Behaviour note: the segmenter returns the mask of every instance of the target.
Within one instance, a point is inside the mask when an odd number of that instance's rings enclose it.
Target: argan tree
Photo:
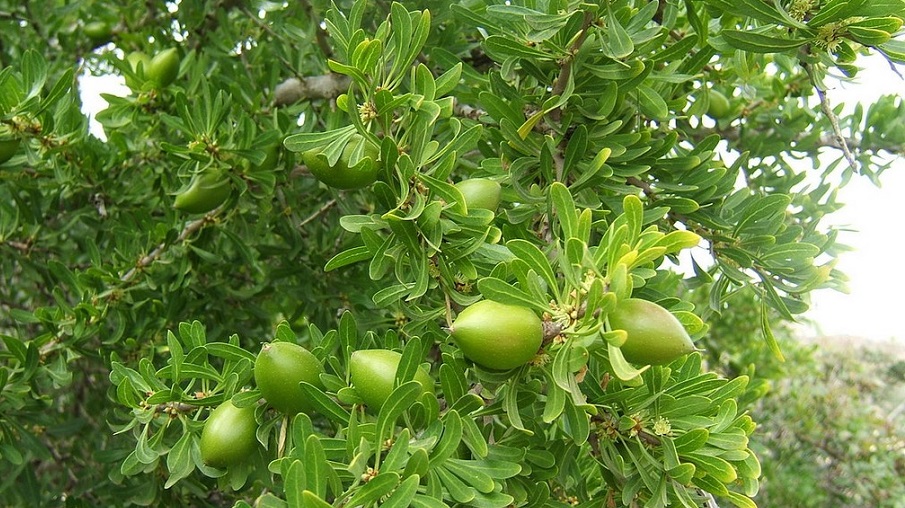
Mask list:
[[[748,442],[757,436],[749,404],[760,394],[743,374],[728,379],[709,371],[700,352],[712,313],[731,312],[734,292],[754,291],[763,338],[781,360],[768,315],[790,320],[807,309],[809,292],[843,284],[832,264],[841,247],[823,218],[837,209],[837,182],[879,175],[905,146],[905,105],[893,96],[846,114],[825,95],[830,82],[856,75],[860,55],[880,53],[892,63],[905,61],[905,0],[638,0],[286,1],[0,0],[0,505],[21,506],[506,507],[755,505],[761,467]],[[90,75],[123,80],[131,92],[104,96],[95,131],[81,106]],[[695,307],[688,295],[706,285],[709,303]]]

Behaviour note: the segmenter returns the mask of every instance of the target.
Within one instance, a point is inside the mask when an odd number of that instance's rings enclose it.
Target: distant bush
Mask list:
[[[760,491],[754,499],[762,507],[905,507],[905,419],[900,418],[905,390],[905,361],[868,347],[842,347],[832,343],[806,344],[795,339],[792,327],[777,316],[771,317],[771,325],[786,361],[780,362],[766,345],[761,335],[758,301],[752,291],[741,291],[731,296],[721,314],[705,318],[711,328],[698,345],[707,349],[705,356],[711,368],[731,376],[748,375],[752,378],[745,400],[750,402],[749,410],[759,425],[752,437],[752,447],[762,459],[763,475]],[[695,295],[699,309],[705,305],[709,295],[702,291]]]
[[[905,501],[905,420],[892,418],[890,412],[901,400],[905,390],[903,379],[886,376],[895,360],[863,350],[835,350],[818,345],[813,348],[812,362],[790,366],[789,375],[772,382],[773,388],[754,410],[760,424],[753,447],[764,459],[762,490],[756,498],[759,506],[834,507],[904,507]]]

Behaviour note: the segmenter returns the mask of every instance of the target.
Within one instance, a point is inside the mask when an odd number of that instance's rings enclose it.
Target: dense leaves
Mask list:
[[[858,173],[876,179],[905,144],[901,99],[890,97],[841,117],[822,93],[831,74],[855,75],[858,55],[877,51],[895,63],[905,60],[900,36],[905,3],[818,1],[590,2],[295,2],[68,3],[1,1],[0,89],[0,411],[1,499],[9,505],[466,506],[698,506],[712,495],[735,506],[753,506],[762,467],[750,444],[755,425],[747,405],[763,393],[742,372],[710,373],[697,352],[653,362],[623,354],[632,329],[607,319],[626,300],[657,302],[693,341],[709,341],[704,315],[731,310],[731,295],[750,290],[758,303],[757,322],[774,357],[783,355],[769,325],[805,311],[809,291],[843,284],[833,265],[836,232],[821,220],[837,208],[835,188]],[[449,328],[477,302],[494,302],[532,316],[530,354],[501,372],[457,345]],[[286,391],[307,403],[300,407],[264,401],[274,386],[254,380],[262,341],[303,347],[324,370],[315,377],[287,376]],[[80,102],[99,76],[122,77],[129,91],[106,95],[93,132]],[[377,363],[354,361],[376,351],[395,359],[368,377],[356,373]],[[795,161],[835,155],[835,162],[811,171]],[[685,279],[671,269],[681,255],[695,272]],[[708,299],[693,306],[690,288],[706,288]],[[463,181],[483,182],[479,201]]]

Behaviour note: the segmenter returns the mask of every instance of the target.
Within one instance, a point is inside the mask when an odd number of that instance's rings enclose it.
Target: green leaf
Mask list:
[[[518,376],[513,376],[512,380],[507,383],[503,403],[503,407],[512,427],[533,436],[533,432],[527,429],[522,421],[518,403],[518,391],[519,383],[517,382]]]
[[[205,348],[210,355],[230,361],[237,362],[244,360],[249,361],[253,363],[256,359],[255,355],[241,347],[232,344],[221,342],[211,342],[206,345]]]
[[[314,408],[319,414],[323,415],[341,425],[348,425],[350,414],[335,401],[318,388],[306,382],[302,381],[300,387]]]
[[[866,46],[877,46],[885,43],[891,40],[892,36],[891,34],[880,29],[879,29],[851,25],[847,27],[848,34],[856,41]]]
[[[646,370],[651,366],[648,366],[638,369],[631,365],[624,357],[620,348],[615,346],[608,342],[607,347],[609,354],[609,361],[617,378],[623,381],[629,381],[637,378]]]
[[[641,84],[636,88],[638,92],[638,102],[641,113],[650,118],[660,121],[666,120],[669,116],[669,109],[667,103],[659,93],[647,85]]]
[[[324,267],[324,271],[328,272],[351,264],[372,259],[372,254],[370,250],[367,246],[358,246],[346,250],[336,255],[329,260]]]
[[[573,199],[571,194],[566,186],[559,182],[554,182],[549,189],[549,196],[553,207],[556,213],[565,238],[577,237],[577,229],[578,213]]]
[[[435,82],[436,86],[436,97],[442,97],[453,90],[459,83],[461,76],[463,65],[461,61],[453,66],[437,78]]]
[[[325,132],[305,133],[294,134],[287,137],[284,141],[284,146],[291,151],[296,152],[302,152],[323,147],[335,141],[350,138],[356,131],[355,125],[350,125],[345,127]]]
[[[417,492],[420,480],[419,475],[412,475],[401,482],[401,483],[395,490],[391,496],[381,503],[381,508],[405,508],[410,506]]]
[[[453,185],[444,181],[439,180],[427,174],[420,173],[418,177],[436,196],[445,201],[447,206],[455,213],[465,215],[468,213],[464,197],[459,189]]]
[[[530,294],[500,279],[492,277],[484,277],[477,282],[478,289],[485,298],[507,304],[525,306],[532,308],[541,313],[548,311],[548,306],[535,300]]]
[[[422,390],[420,382],[413,380],[396,387],[381,407],[377,420],[376,434],[380,442],[389,437],[388,431],[392,430],[399,416],[416,402],[418,396]]]
[[[750,31],[724,30],[720,32],[721,37],[730,45],[738,49],[755,53],[776,53],[796,49],[809,42],[809,40],[796,38],[794,39],[768,35]]]
[[[328,503],[316,494],[307,490],[301,491],[302,508],[332,508],[332,505]],[[259,506],[256,504],[256,508]]]
[[[806,30],[807,26],[791,17],[788,13],[784,11],[777,2],[770,6],[770,2],[762,0],[738,0],[734,1],[724,0],[707,0],[707,3],[715,6],[725,11],[739,16],[752,18],[760,21],[793,27]]]
[[[727,498],[732,504],[739,508],[757,508],[757,504],[752,500],[746,496],[732,491],[728,491],[723,497]]]
[[[552,60],[554,58],[541,51],[528,46],[525,44],[517,42],[509,37],[497,35],[493,35],[486,38],[483,44],[488,55],[499,60],[503,60],[508,57],[548,60]]]
[[[304,500],[304,488],[307,482],[307,473],[301,460],[293,460],[289,466],[286,474],[284,478],[286,500],[289,508],[303,508],[306,504]]]
[[[785,362],[785,359],[780,346],[772,330],[770,323],[770,313],[765,301],[761,304],[760,317],[761,329],[768,346],[776,359],[781,362]]]
[[[450,459],[443,463],[443,467],[457,476],[467,484],[474,488],[479,492],[484,493],[492,493],[496,485],[493,478],[485,472],[471,466],[470,461],[463,460],[457,461]]]
[[[194,463],[192,459],[191,452],[195,439],[195,434],[186,431],[167,454],[167,468],[169,475],[165,484],[164,488],[168,489],[182,479],[185,478],[194,471]]]
[[[631,38],[615,16],[610,11],[607,17],[607,23],[605,41],[603,48],[604,52],[610,57],[617,60],[627,57],[634,52],[634,45]],[[608,12],[611,5],[607,4]]]
[[[439,441],[430,454],[430,465],[432,468],[443,463],[450,457],[454,455],[463,437],[463,426],[461,417],[454,409],[447,412],[443,420],[443,433]]]
[[[537,246],[530,242],[520,239],[515,239],[507,242],[506,245],[515,256],[524,261],[532,269],[542,277],[547,284],[549,290],[552,291],[556,300],[560,300],[559,284],[557,280],[548,258]]]
[[[320,498],[326,497],[327,478],[330,465],[329,465],[323,448],[321,444],[321,437],[314,434],[308,436],[305,446],[305,464],[307,489],[315,494]]]
[[[700,454],[701,453],[691,453],[683,455],[687,460],[695,464],[695,466],[712,476],[717,480],[724,483],[729,483],[734,482],[737,478],[737,473],[734,467],[727,461],[718,457]]]
[[[696,451],[705,445],[709,436],[709,430],[702,428],[698,428],[689,431],[673,439],[676,451],[682,455]]]
[[[457,502],[470,506],[477,493],[476,490],[468,486],[461,480],[443,467],[432,468],[431,473],[436,475],[452,499]]]
[[[379,500],[384,496],[388,494],[399,484],[400,478],[398,474],[394,472],[381,473],[374,477],[355,492],[355,493],[345,504],[348,506],[366,506]]]

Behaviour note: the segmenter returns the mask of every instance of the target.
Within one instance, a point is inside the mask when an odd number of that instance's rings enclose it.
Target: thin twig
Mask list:
[[[129,282],[142,270],[159,259],[170,245],[165,242],[160,244],[150,253],[139,260],[136,265],[124,274],[120,279],[123,282]],[[178,244],[183,242],[190,236],[199,230],[205,225],[211,221],[213,215],[207,215],[204,217],[188,223],[173,243]]]
[[[337,204],[337,200],[334,198],[326,203],[319,209],[313,213],[299,224],[299,228],[302,228],[313,221],[321,215]]]
[[[830,103],[825,91],[818,85],[817,80],[810,65],[803,65],[820,100],[821,109],[830,122],[836,143],[843,152],[845,158],[853,170],[859,172],[859,165],[850,150],[840,127],[838,118],[833,111]]]

